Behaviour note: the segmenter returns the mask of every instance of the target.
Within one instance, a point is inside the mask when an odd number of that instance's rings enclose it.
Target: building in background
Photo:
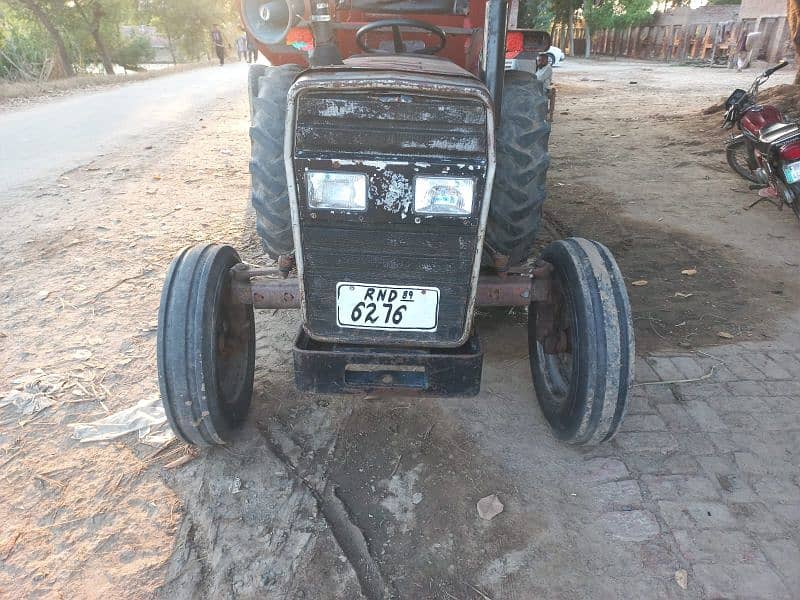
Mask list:
[[[672,61],[702,61],[733,66],[737,40],[742,33],[760,32],[757,46],[753,52],[752,59],[774,63],[784,58],[793,59],[795,52],[789,38],[786,0],[742,0],[741,5],[708,5],[696,8],[685,6],[655,13],[650,24],[619,30],[600,30],[592,33],[592,54]],[[576,19],[574,55],[582,55],[586,44],[584,27],[580,19]],[[553,27],[553,44],[563,48],[568,48],[567,24],[558,24]]]

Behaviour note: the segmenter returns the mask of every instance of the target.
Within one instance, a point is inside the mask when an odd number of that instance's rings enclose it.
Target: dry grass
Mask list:
[[[76,92],[144,80],[194,69],[211,65],[209,60],[196,63],[181,64],[157,70],[111,75],[100,74],[94,75],[81,75],[71,78],[67,78],[48,81],[31,81],[9,82],[0,81],[0,106],[21,103],[33,100],[55,96],[61,96]]]

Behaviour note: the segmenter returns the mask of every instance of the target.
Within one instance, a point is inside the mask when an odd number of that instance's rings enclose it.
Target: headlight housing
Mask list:
[[[470,178],[439,176],[417,176],[414,180],[414,213],[460,216],[466,216],[472,213],[474,198],[475,179]]]
[[[367,178],[365,174],[359,173],[316,171],[307,171],[306,178],[308,205],[310,209],[324,209],[362,211],[366,210],[367,186]]]

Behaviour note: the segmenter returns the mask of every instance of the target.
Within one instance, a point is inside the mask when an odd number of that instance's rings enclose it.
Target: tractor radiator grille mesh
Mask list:
[[[485,109],[479,101],[471,99],[456,99],[397,93],[337,93],[336,97],[331,97],[330,93],[309,92],[300,97],[297,109],[295,153],[368,153],[378,156],[397,155],[464,157],[485,156],[487,143],[486,118]]]

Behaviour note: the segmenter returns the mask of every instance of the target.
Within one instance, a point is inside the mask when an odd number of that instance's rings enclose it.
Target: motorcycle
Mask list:
[[[758,75],[748,90],[736,89],[725,102],[726,110],[722,127],[727,130],[737,126],[741,133],[731,137],[726,146],[727,162],[737,174],[754,184],[750,189],[759,189],[759,198],[747,208],[751,208],[765,199],[781,209],[785,203],[792,208],[796,216],[800,221],[800,125],[788,121],[775,106],[758,104],[759,89],[776,71],[789,65],[785,60]]]

